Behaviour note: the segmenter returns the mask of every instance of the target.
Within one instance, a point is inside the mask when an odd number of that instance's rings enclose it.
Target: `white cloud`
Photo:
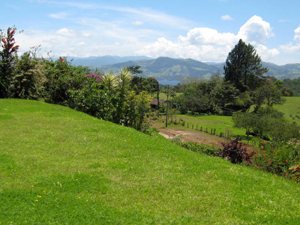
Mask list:
[[[150,24],[157,26],[166,26],[178,29],[183,29],[185,30],[191,28],[193,23],[189,20],[179,17],[167,14],[163,12],[158,11],[147,8],[140,8],[122,7],[110,6],[102,4],[78,3],[66,1],[57,1],[41,0],[37,0],[38,3],[51,4],[75,8],[83,10],[97,10],[114,11],[119,13],[119,17],[124,16],[125,19],[132,18],[138,21],[144,21]],[[63,14],[57,13],[59,14],[51,14],[53,18],[63,18]]]
[[[229,15],[224,15],[220,17],[222,18],[220,19],[225,20],[233,20],[233,18]]]
[[[79,31],[67,29],[68,28],[63,28],[55,32],[54,33],[61,36],[68,38],[78,38],[89,37],[90,35],[90,33],[88,32]]]
[[[20,34],[16,34],[16,41],[19,46],[20,44],[20,52],[21,54],[27,51],[34,46],[41,45],[41,54],[46,58],[48,51],[55,56],[65,56],[84,57],[102,55],[117,55],[124,56],[133,55],[135,51],[141,48],[145,45],[145,42],[139,40],[149,35],[155,35],[151,30],[143,30],[139,33],[135,33],[134,30],[123,29],[117,26],[115,28],[107,29],[106,27],[102,30],[103,27],[96,25],[89,30],[80,31],[64,28],[54,31],[49,31],[27,30]],[[109,26],[109,24],[104,24],[105,26]]]
[[[279,55],[280,53],[277,49],[273,48],[274,49],[269,49],[265,46],[260,44],[256,45],[255,44],[255,49],[256,49],[259,56],[264,60],[268,60],[274,57]]]
[[[202,61],[220,61],[224,60],[227,56],[229,51],[231,50],[231,46],[224,46],[220,47],[211,45],[192,45],[187,43],[177,42],[173,42],[168,40],[164,38],[160,38],[153,44],[147,45],[141,50],[136,53],[139,55],[147,55],[154,58],[162,56],[167,56],[177,58],[191,58]]]
[[[251,17],[240,29],[238,35],[241,38],[245,41],[251,42],[259,44],[263,43],[265,39],[267,39],[273,36],[275,36],[274,35],[271,28],[269,23],[265,21],[263,21],[261,17],[254,15],[256,16]]]
[[[87,43],[82,41],[83,42],[79,42],[75,45],[79,46],[83,46],[88,44]]]
[[[291,53],[300,52],[300,26],[294,30],[294,41],[298,41],[297,42],[294,46],[292,42],[291,42],[285,45],[281,45],[280,47],[283,51],[287,53]]]
[[[296,43],[296,45],[292,45],[294,44],[291,42],[290,43],[285,45],[281,45],[280,48],[281,49],[285,52],[287,53],[291,53],[300,52],[300,43]]]
[[[165,26],[172,27],[178,29],[182,29],[186,30],[187,28],[191,27],[192,22],[186,19],[175,16],[169,15],[162,12],[157,11],[147,8],[138,8],[122,7],[106,6],[98,5],[98,7],[102,9],[114,11],[127,14],[126,16],[137,18],[137,20],[141,21],[145,21],[148,23],[153,24],[156,26]]]
[[[181,36],[178,38],[180,42],[184,43],[188,43],[192,45],[231,45],[236,42],[238,41],[238,37],[235,35],[231,33],[219,33],[217,30],[209,28],[194,28],[188,32],[186,37]]]
[[[144,24],[144,22],[140,21],[133,21],[131,24],[135,25],[140,26]]]
[[[295,35],[294,36],[294,40],[296,41],[300,41],[300,25],[298,28],[294,30]]]
[[[272,30],[269,23],[262,20],[262,18],[257,16],[253,16],[241,27],[238,34],[228,33],[221,33],[214,29],[202,27],[191,29],[186,36],[179,36],[177,41],[170,41],[163,37],[158,39],[155,43],[146,45],[146,46],[137,52],[137,54],[151,57],[166,56],[172,57],[193,58],[202,61],[211,61],[220,62],[225,60],[228,54],[237,43],[239,39],[243,39],[244,41],[252,44],[256,48],[258,53],[264,61],[280,54],[280,52],[276,49],[269,49],[263,44],[263,41],[273,36]]]
[[[68,17],[68,13],[64,12],[58,12],[60,13],[50,14],[49,15],[50,18],[59,19],[66,19]]]

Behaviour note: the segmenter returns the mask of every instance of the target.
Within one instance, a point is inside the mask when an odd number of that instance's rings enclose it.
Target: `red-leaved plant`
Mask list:
[[[220,149],[218,155],[220,157],[227,159],[231,161],[231,163],[238,164],[244,162],[248,165],[251,165],[252,163],[252,158],[255,153],[254,152],[250,153],[249,154],[244,146],[243,148],[243,144],[238,141],[238,138],[235,139],[230,141],[231,142],[226,143],[222,143],[223,147],[223,149]]]

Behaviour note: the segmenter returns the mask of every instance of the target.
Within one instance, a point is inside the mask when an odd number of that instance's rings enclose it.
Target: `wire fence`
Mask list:
[[[225,129],[225,131],[220,131],[218,132],[216,128],[210,128],[203,126],[200,124],[195,124],[189,123],[182,119],[174,119],[170,118],[168,122],[169,125],[173,124],[185,127],[189,129],[191,129],[206,133],[212,135],[220,137],[225,137],[223,138],[231,139],[233,135],[232,130],[229,128]]]

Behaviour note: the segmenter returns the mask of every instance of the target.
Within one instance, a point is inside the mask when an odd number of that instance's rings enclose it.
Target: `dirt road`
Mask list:
[[[228,142],[229,140],[225,138],[223,138],[209,134],[199,131],[194,131],[192,132],[184,130],[176,129],[159,129],[159,134],[165,137],[166,138],[173,138],[176,136],[181,135],[182,140],[186,142],[198,142],[198,143],[212,146],[223,147],[222,144]],[[245,144],[244,145],[249,152],[254,151],[257,149],[252,146]]]
[[[222,142],[227,142],[228,140],[224,138],[222,138],[215,136],[202,132],[199,131],[191,132],[184,130],[176,129],[160,129],[158,133],[167,138],[172,138],[176,136],[177,135],[181,135],[182,140],[186,142],[197,142],[201,144],[210,145],[212,146],[213,145],[218,147],[222,147]]]

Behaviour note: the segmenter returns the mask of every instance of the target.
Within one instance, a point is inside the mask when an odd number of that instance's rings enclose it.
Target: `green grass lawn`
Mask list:
[[[289,120],[294,121],[298,124],[300,125],[300,101],[300,97],[285,97],[286,101],[284,104],[280,105],[275,105],[274,108],[277,109],[282,112],[285,113],[285,117]],[[299,118],[296,117],[296,115],[299,116]]]
[[[159,94],[159,98],[162,99],[167,99],[167,95],[165,93],[161,92]],[[183,93],[176,93],[176,96],[178,96],[182,94]],[[169,99],[172,99],[172,97],[169,97]],[[156,99],[156,94],[155,97]]]
[[[65,107],[27,100],[1,99],[0,104],[0,224],[300,224],[300,186],[292,181],[244,166],[234,165],[224,160],[207,156],[184,149],[163,138],[146,135],[135,130],[103,121]]]

